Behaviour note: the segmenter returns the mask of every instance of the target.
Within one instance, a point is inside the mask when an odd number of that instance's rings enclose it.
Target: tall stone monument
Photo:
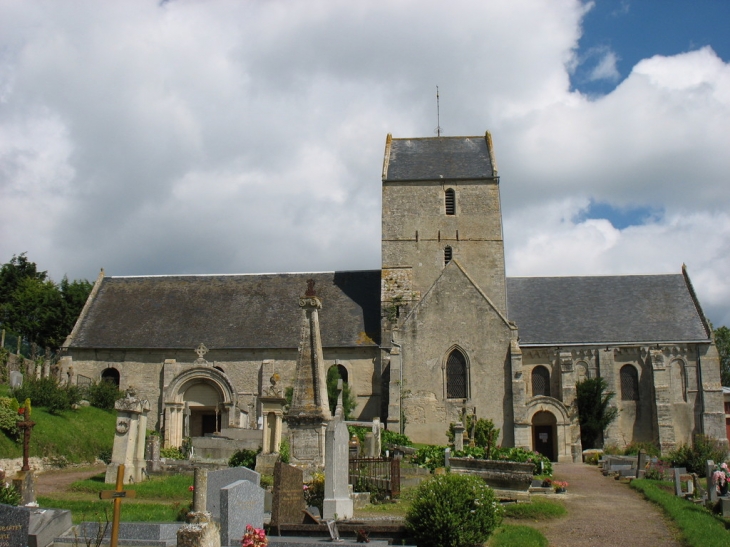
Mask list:
[[[338,380],[338,401],[334,418],[328,425],[326,431],[325,492],[323,507],[323,519],[330,519],[338,518],[348,519],[353,516],[353,502],[349,495],[348,478],[349,456],[349,436],[347,426],[344,421],[344,411],[342,401],[342,380]]]
[[[305,470],[310,470],[323,467],[325,456],[325,432],[328,423],[332,418],[327,399],[326,378],[321,342],[318,313],[322,306],[321,300],[315,295],[314,280],[308,280],[308,287],[304,296],[299,298],[299,305],[302,311],[302,320],[292,403],[286,418],[288,426],[291,450],[290,463]]]
[[[279,385],[280,377],[278,373],[273,373],[270,379],[270,387],[262,390],[259,400],[261,407],[261,414],[263,418],[263,441],[262,452],[257,456],[256,469],[259,473],[272,474],[274,469],[274,464],[278,460],[281,446],[283,417],[283,411],[286,400]]]
[[[116,401],[115,406],[117,416],[112,456],[112,461],[107,467],[105,483],[116,483],[117,469],[121,463],[125,465],[125,471],[124,484],[141,481],[146,467],[145,452],[145,441],[147,416],[150,406],[148,401],[137,398],[135,389],[131,387],[126,391],[126,396]]]

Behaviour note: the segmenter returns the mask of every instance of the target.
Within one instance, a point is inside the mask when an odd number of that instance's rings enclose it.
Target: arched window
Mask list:
[[[450,188],[445,191],[445,209],[446,215],[455,215],[455,191]]]
[[[621,395],[621,400],[634,401],[639,401],[639,386],[637,369],[631,365],[624,365],[620,371]]]
[[[446,365],[446,384],[447,398],[452,399],[464,399],[468,398],[468,390],[466,357],[458,349],[454,349],[449,355]]]
[[[113,383],[118,388],[120,384],[120,375],[119,371],[113,368],[107,368],[102,371],[101,376],[101,380]]]
[[[448,246],[447,245],[444,249],[444,265],[448,265],[448,263],[452,260],[453,256],[453,252],[452,247]]]
[[[550,396],[550,372],[545,366],[536,366],[532,371],[531,381],[532,385],[532,396]]]

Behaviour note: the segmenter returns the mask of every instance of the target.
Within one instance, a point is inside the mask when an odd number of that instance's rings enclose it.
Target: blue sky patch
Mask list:
[[[657,55],[669,56],[699,49],[708,45],[727,63],[730,58],[730,40],[728,36],[728,25],[730,21],[730,1],[719,0],[594,0],[592,9],[584,16],[582,35],[577,53],[578,64],[571,75],[571,88],[590,96],[600,96],[611,92],[631,71],[640,60]]]
[[[615,207],[610,204],[603,202],[596,202],[592,200],[587,208],[583,210],[573,219],[575,223],[579,223],[589,219],[607,219],[617,229],[621,230],[631,226],[645,225],[649,221],[656,220],[663,216],[663,210],[646,207]]]

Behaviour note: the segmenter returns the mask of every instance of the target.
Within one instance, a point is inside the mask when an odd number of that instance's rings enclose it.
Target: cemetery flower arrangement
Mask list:
[[[313,506],[318,508],[321,516],[323,513],[324,491],[325,477],[323,473],[313,473],[311,482],[303,485],[304,495],[305,502],[307,506]]]
[[[727,463],[723,463],[715,466],[715,470],[713,472],[713,480],[715,484],[719,493],[721,487],[726,485],[730,479],[730,471],[728,467]]]
[[[552,481],[552,486],[555,492],[558,493],[564,492],[566,491],[569,484],[567,481],[559,481],[556,480]]]
[[[656,462],[648,462],[645,469],[645,478],[651,480],[667,480],[668,476],[668,466],[664,461],[659,460]]]
[[[242,547],[264,547],[268,545],[268,539],[263,529],[255,528],[250,524],[246,524],[246,530],[242,539]]]

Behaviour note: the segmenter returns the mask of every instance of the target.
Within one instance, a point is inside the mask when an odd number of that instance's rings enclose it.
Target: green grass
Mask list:
[[[502,525],[493,535],[487,544],[490,547],[548,547],[548,541],[543,534],[531,527],[522,525]]]
[[[141,483],[126,486],[125,489],[136,491],[136,499],[176,500],[187,501],[192,500],[192,493],[188,490],[193,484],[193,475],[172,475],[165,477],[153,477]],[[104,483],[106,475],[102,473],[88,479],[72,483],[69,489],[74,492],[79,492],[96,494],[100,491],[114,489],[114,485]]]
[[[545,520],[562,517],[566,515],[567,511],[562,503],[556,501],[545,499],[540,499],[536,496],[532,496],[532,503],[524,503],[510,504],[505,506],[505,518],[524,520]]]
[[[33,408],[31,419],[37,424],[31,432],[30,456],[47,457],[65,457],[70,463],[93,462],[103,449],[111,449],[113,444],[115,423],[115,413],[91,407],[86,407],[76,410],[65,411],[58,415],[53,415],[40,408]],[[0,453],[5,458],[22,458],[22,444],[0,432]]]
[[[654,481],[644,479],[631,481],[631,487],[643,493],[646,498],[660,506],[671,518],[680,530],[684,542],[691,547],[725,547],[730,544],[730,533],[727,528],[726,522],[720,517],[714,515],[704,507],[678,497],[660,488]]]
[[[112,502],[104,500],[94,501],[79,501],[65,500],[54,498],[38,497],[38,502],[41,507],[72,510],[72,523],[77,524],[84,521],[96,521],[100,519],[105,522],[105,509],[110,521],[112,514]],[[174,522],[180,509],[181,504],[167,504],[137,503],[131,500],[122,501],[121,522]]]

